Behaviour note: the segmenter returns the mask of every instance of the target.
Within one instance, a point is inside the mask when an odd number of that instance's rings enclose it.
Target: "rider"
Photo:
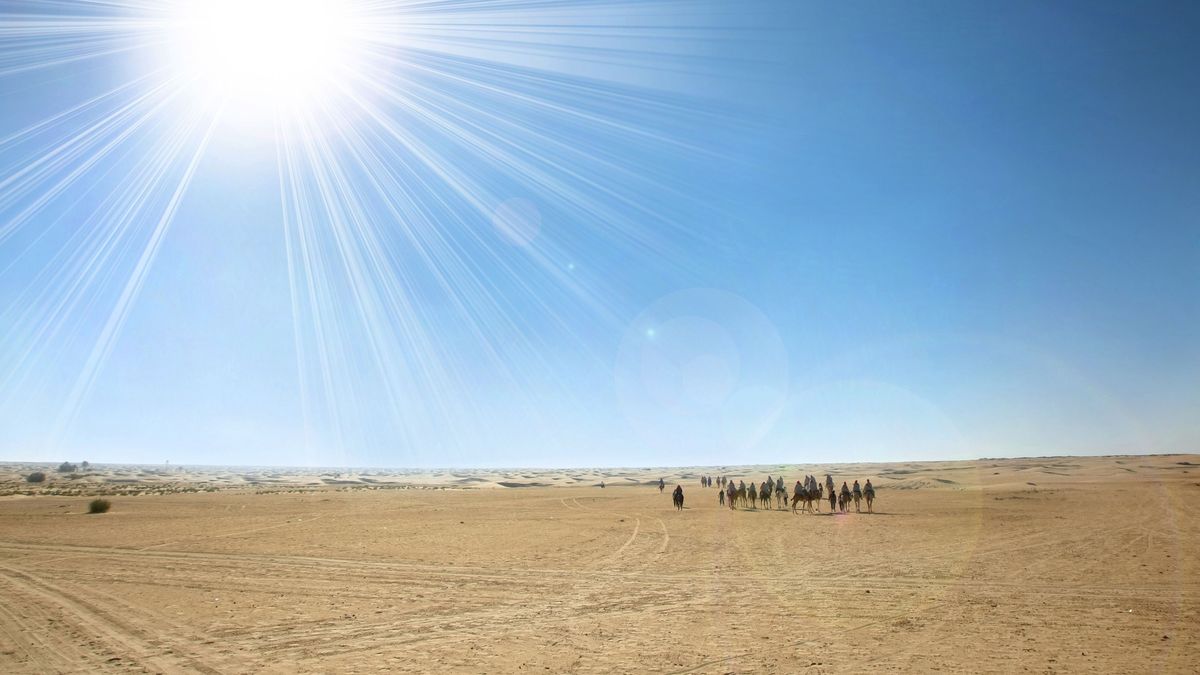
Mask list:
[[[857,480],[855,480],[853,486],[852,490],[854,495],[859,496],[861,495],[862,489]]]
[[[872,492],[875,490],[874,489],[869,478],[868,480],[867,478],[864,489],[867,492]]]
[[[665,487],[665,482],[661,477],[658,483],[658,484],[658,486],[661,494]]]

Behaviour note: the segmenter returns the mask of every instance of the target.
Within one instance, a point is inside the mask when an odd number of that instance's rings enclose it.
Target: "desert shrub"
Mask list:
[[[89,508],[88,513],[92,514],[105,513],[110,510],[111,504],[107,499],[93,499],[89,504]]]
[[[46,477],[45,473],[40,471],[29,474],[26,478],[27,482],[32,483],[40,483],[45,481]]]
[[[58,466],[57,471],[60,473],[74,473],[77,469],[76,465],[72,464],[68,462],[64,462]]]

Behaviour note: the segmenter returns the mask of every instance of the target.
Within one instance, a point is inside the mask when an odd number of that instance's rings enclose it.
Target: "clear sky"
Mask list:
[[[1200,27],[1196,3],[576,0],[164,3],[0,2],[0,459],[346,466],[605,466],[970,458],[1013,455],[1196,452],[1200,445]]]

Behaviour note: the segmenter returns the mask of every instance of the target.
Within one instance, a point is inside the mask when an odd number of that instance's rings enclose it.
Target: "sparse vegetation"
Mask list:
[[[58,466],[57,471],[60,473],[74,473],[77,469],[76,465],[69,462],[64,462]]]
[[[109,500],[103,499],[93,499],[89,504],[88,514],[94,514],[105,513],[109,511],[111,504]]]
[[[90,465],[88,461],[85,460],[81,462],[81,468],[85,471],[89,470]]]
[[[27,482],[32,483],[41,483],[45,481],[46,477],[45,473],[38,471],[29,474],[26,478]]]

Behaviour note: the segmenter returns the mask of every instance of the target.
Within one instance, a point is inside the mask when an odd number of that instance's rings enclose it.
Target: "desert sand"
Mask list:
[[[1200,662],[1200,457],[1178,455],[986,460],[963,462],[608,470],[398,472],[382,470],[99,466],[67,476],[48,466],[0,464],[0,672],[637,672],[696,673],[904,671],[999,672],[1198,672]],[[776,510],[730,510],[718,505],[717,490],[698,485],[702,472],[758,481],[782,474],[788,482],[829,471],[839,483],[870,478],[879,490],[875,514],[798,514]],[[94,494],[109,495],[110,513],[87,515],[87,503]],[[687,509],[672,509],[669,488],[683,484]],[[39,468],[49,476],[43,484],[27,484],[23,476]],[[669,484],[664,494],[650,484],[662,476]]]

